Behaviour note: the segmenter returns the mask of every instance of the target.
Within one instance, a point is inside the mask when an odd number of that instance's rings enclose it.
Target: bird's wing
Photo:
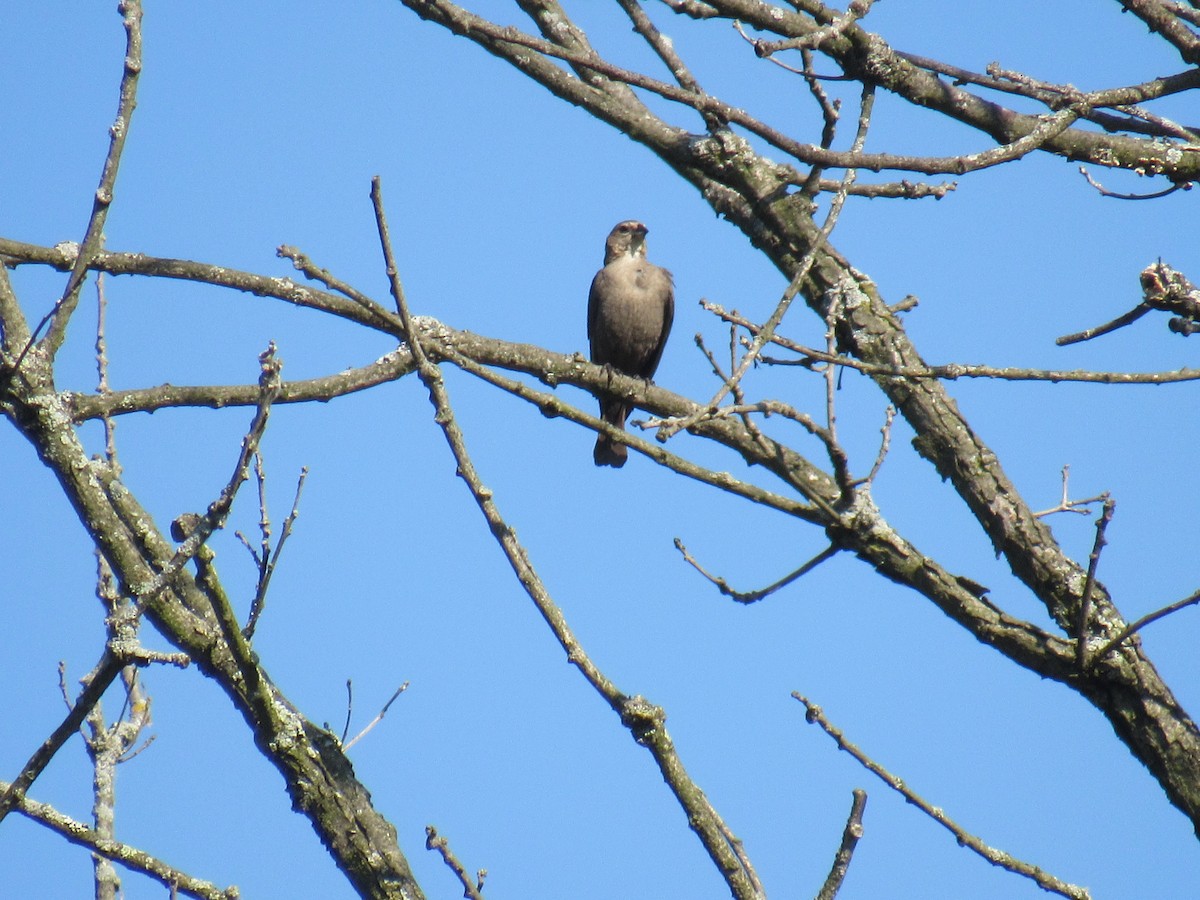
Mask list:
[[[587,323],[587,332],[589,344],[593,344],[597,333],[596,321],[599,313],[601,298],[607,279],[605,270],[601,269],[595,276],[592,281],[589,292]]]
[[[658,268],[658,272],[662,277],[663,284],[662,289],[666,291],[663,301],[663,323],[661,332],[651,359],[647,362],[646,371],[646,377],[651,378],[656,371],[664,351],[673,324],[674,310],[674,302],[673,281],[671,273],[665,269]]]

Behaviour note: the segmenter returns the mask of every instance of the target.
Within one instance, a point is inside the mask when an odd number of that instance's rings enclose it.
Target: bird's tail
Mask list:
[[[593,453],[594,462],[596,466],[610,466],[616,468],[620,468],[627,462],[628,452],[626,445],[611,441],[607,435],[600,433],[597,438]],[[622,403],[601,403],[601,415],[602,419],[618,428],[624,428],[626,418],[631,410],[629,406]]]
[[[594,461],[596,466],[610,466],[616,468],[620,468],[626,463],[628,455],[627,446],[620,444],[614,443],[605,435],[598,435],[593,454]]]

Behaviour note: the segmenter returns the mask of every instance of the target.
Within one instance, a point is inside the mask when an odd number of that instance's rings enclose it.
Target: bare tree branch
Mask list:
[[[522,587],[533,601],[568,658],[620,718],[638,744],[650,750],[663,777],[687,815],[689,825],[699,838],[736,899],[758,900],[764,896],[762,885],[735,837],[685,769],[665,728],[666,713],[640,696],[627,696],[599,669],[579,643],[537,573],[514,532],[501,515],[492,492],[482,484],[456,420],[440,370],[425,353],[405,299],[395,263],[382,204],[379,179],[372,180],[372,195],[392,291],[417,365],[417,371],[436,410],[435,421],[439,425],[455,459],[457,474],[463,479]]]
[[[712,208],[741,229],[790,281],[801,274],[800,292],[813,312],[822,317],[832,296],[841,297],[845,311],[836,334],[840,353],[889,370],[927,368],[914,345],[873,282],[828,244],[806,263],[822,236],[804,196],[786,190],[797,178],[757,153],[749,141],[726,129],[697,137],[654,117],[627,86],[650,87],[606,66],[556,4],[524,4],[542,11],[538,27],[559,50],[545,50],[514,30],[504,30],[446,0],[402,0],[419,15],[473,41],[551,91],[647,147],[699,191]],[[1015,576],[1036,596],[1064,634],[1074,633],[1086,575],[1082,567],[1064,553],[1046,524],[1028,507],[993,451],[971,427],[940,381],[872,375],[873,380],[915,432],[914,446],[954,488]],[[899,57],[885,41],[854,23],[820,43],[820,51],[856,80],[882,88],[992,136],[1002,157],[1011,148],[1038,149],[1069,159],[1164,176],[1176,183],[1198,179],[1200,147],[1071,128],[1071,121],[1112,100],[1103,91],[1074,95],[1050,116],[1027,116],[978,97]],[[1082,677],[1061,671],[1063,642],[1053,638],[1031,654],[1019,640],[1002,648],[1013,659],[1063,679],[1104,713],[1120,737],[1163,785],[1169,797],[1200,829],[1200,733],[1139,647],[1124,642]],[[954,579],[935,587],[914,576],[929,560],[915,552],[905,561],[889,557],[894,542],[869,538],[862,524],[879,512],[860,491],[852,501],[859,506],[826,529],[882,572],[904,572],[897,580],[916,587],[977,636],[996,629],[1011,636],[1008,617]],[[802,38],[836,21],[840,13],[812,0],[795,0],[794,10],[757,0],[710,0],[705,4],[672,3],[679,11],[708,17],[713,11],[784,39]],[[1092,625],[1099,641],[1115,636],[1126,626],[1102,584],[1091,595]],[[579,75],[574,77],[551,58],[567,59]],[[869,169],[870,163],[859,158],[849,164]],[[980,638],[1000,649],[992,637]]]
[[[406,680],[393,694],[383,706],[375,717],[352,739],[345,741],[343,734],[344,749],[348,750],[355,744],[363,738],[383,720],[391,706],[400,695],[408,689],[410,683]],[[349,713],[346,721],[349,722]]]
[[[837,852],[830,872],[817,896],[817,900],[834,900],[841,887],[849,868],[855,848],[863,833],[862,817],[865,810],[867,798],[866,792],[860,789],[854,789],[852,805],[843,833],[841,843]]]
[[[379,815],[334,737],[301,717],[239,642],[240,634],[215,615],[220,597],[211,583],[216,578],[209,565],[204,568],[205,591],[182,568],[187,559],[166,540],[153,521],[107,465],[90,459],[71,423],[63,397],[56,391],[51,370],[29,357],[19,376],[3,383],[5,413],[27,439],[36,446],[93,540],[116,574],[122,591],[145,602],[145,615],[166,638],[190,656],[223,689],[251,727],[261,752],[283,775],[296,808],[304,812],[353,887],[365,896],[414,899],[424,897],[396,840],[396,830]],[[38,764],[19,776],[3,803],[9,803],[25,789],[56,748],[76,727],[87,703],[81,703],[33,761]],[[123,661],[106,656],[93,684],[96,691],[113,678]],[[353,315],[368,316],[357,303],[339,300]],[[223,504],[219,500],[212,512],[219,519]],[[234,647],[240,653],[236,663],[230,653]],[[189,549],[195,534],[183,543]]]
[[[1147,373],[1097,372],[1081,370],[1047,370],[960,363],[908,367],[866,363],[844,355],[832,355],[827,352],[808,347],[780,335],[773,335],[771,342],[801,355],[800,361],[763,357],[764,363],[776,365],[800,365],[811,368],[816,363],[828,363],[856,370],[865,374],[916,379],[994,378],[1001,380],[1024,381],[1074,382],[1110,384],[1163,384],[1200,379],[1200,369],[1183,369],[1173,372]],[[739,325],[755,335],[761,330],[760,326],[734,311],[727,311],[718,304],[703,299],[699,305],[724,321]],[[1067,338],[1058,338],[1057,344],[1071,343]]]
[[[1077,667],[1082,673],[1088,666],[1087,640],[1090,628],[1091,600],[1093,590],[1096,583],[1096,573],[1101,553],[1106,543],[1106,532],[1115,512],[1115,502],[1110,498],[1105,498],[1101,515],[1096,522],[1094,543],[1089,558],[1086,578],[1079,610],[1076,643]]]
[[[123,668],[125,661],[115,656],[107,649],[89,675],[83,680],[85,685],[62,722],[33,754],[15,779],[5,787],[4,792],[0,797],[0,822],[23,800],[29,788],[69,738],[78,731],[91,710]]]
[[[292,507],[284,521],[282,530],[272,552],[270,544],[270,527],[266,512],[265,485],[266,480],[260,454],[256,456],[256,467],[260,488],[260,527],[262,535],[261,551],[256,553],[251,547],[251,552],[259,567],[259,575],[254,597],[243,633],[244,638],[250,642],[253,638],[258,620],[265,605],[266,595],[285,544],[292,533],[295,522],[299,514],[299,504],[308,473],[307,466],[301,469],[297,482]]]
[[[875,83],[913,103],[957,120],[993,137],[1000,144],[1014,144],[1043,126],[1047,120],[1025,115],[978,97],[917,66],[889,46],[880,35],[867,32],[855,22],[836,37],[821,42],[820,51],[834,61],[846,74]],[[1194,181],[1200,177],[1200,147],[1189,147],[1177,162],[1169,158],[1175,154],[1154,151],[1148,141],[1133,137],[1104,134],[1069,128],[1055,132],[1045,128],[1046,139],[1030,149],[1040,149],[1076,161],[1165,175],[1173,182]],[[814,0],[797,1],[795,12],[758,0],[711,0],[707,5],[723,17],[753,25],[758,30],[788,38],[804,38],[837,20],[837,11]],[[1076,95],[1071,101],[1083,100],[1078,112],[1084,115],[1094,108],[1135,102],[1127,88]],[[857,162],[859,168],[873,169],[871,162]],[[1144,99],[1147,92],[1161,97],[1148,87],[1140,94]],[[913,165],[912,171],[928,171]]]
[[[78,303],[79,293],[92,259],[101,246],[105,221],[113,199],[118,171],[136,102],[138,80],[142,69],[141,0],[121,0],[118,9],[122,16],[127,39],[123,76],[120,85],[117,115],[110,129],[110,143],[82,244],[78,248],[71,274],[63,293],[53,309],[34,330],[31,340],[36,339],[42,328],[49,322],[50,329],[39,349],[52,358],[57,352],[66,336],[67,325]],[[31,348],[28,344],[14,365],[19,368],[25,353]]]
[[[845,738],[843,732],[828,721],[820,707],[794,691],[792,696],[806,707],[806,721],[817,725],[836,742],[839,749],[847,752],[866,769],[874,774],[913,805],[951,833],[959,844],[973,851],[994,865],[1032,880],[1045,890],[1076,900],[1087,900],[1091,896],[1086,889],[1061,881],[1038,867],[1019,860],[1007,853],[992,847],[967,832],[940,809],[932,805],[907,787],[903,780],[890,772]]]
[[[47,804],[34,801],[22,796],[13,807],[15,811],[61,835],[69,841],[105,858],[119,863],[132,871],[139,872],[157,880],[171,891],[206,900],[237,900],[241,894],[235,886],[223,889],[211,883],[191,876],[134,847],[101,835],[94,829],[59,812]],[[0,780],[0,788],[7,794],[14,786]]]
[[[427,849],[437,851],[447,866],[456,876],[463,888],[463,895],[466,900],[484,900],[482,892],[482,885],[484,878],[485,870],[481,870],[478,879],[478,883],[473,882],[465,868],[451,850],[448,841],[438,833],[434,825],[427,825],[426,830],[427,839],[426,844]]]
[[[1145,22],[1151,31],[1159,34],[1177,48],[1183,61],[1193,65],[1200,65],[1200,37],[1183,23],[1173,5],[1156,0],[1120,0],[1122,10],[1129,10]]]
[[[749,592],[741,592],[733,589],[723,577],[713,576],[703,568],[687,550],[680,538],[676,537],[673,544],[686,561],[723,594],[740,603],[747,604],[763,599],[795,581],[835,555],[839,548],[834,546],[825,549],[795,570],[767,587]]]
[[[1111,641],[1096,653],[1093,662],[1107,655],[1111,650],[1146,626],[1166,616],[1186,608],[1200,603],[1200,590],[1185,599],[1175,602],[1142,617],[1129,625]]]
[[[273,554],[261,466],[259,578],[248,622],[242,629],[204,541],[222,526],[259,446],[272,404],[327,400],[417,372],[463,478],[508,561],[565,653],[654,760],[735,897],[765,894],[743,846],[684,770],[658,706],[621,692],[583,651],[474,467],[442,377],[446,362],[540,409],[628,444],[662,467],[820,527],[829,547],[791,574],[758,592],[739,593],[701,568],[677,539],[683,557],[724,593],[744,603],[763,598],[843,549],[930,601],[980,641],[1092,702],[1200,831],[1200,732],[1145,655],[1136,632],[1152,621],[1200,601],[1200,592],[1127,625],[1096,573],[1112,501],[1068,499],[1065,468],[1060,507],[1033,513],[984,439],[973,431],[943,383],[962,377],[1125,384],[1195,380],[1200,372],[1118,373],[925,364],[897,314],[908,301],[893,304],[831,244],[830,231],[848,197],[939,197],[954,185],[854,184],[861,170],[960,174],[1042,153],[1168,179],[1164,191],[1116,196],[1151,198],[1186,189],[1200,177],[1197,130],[1142,107],[1147,102],[1200,87],[1200,69],[1090,93],[991,65],[984,75],[895,50],[865,27],[872,0],[854,0],[844,11],[815,0],[663,0],[680,15],[734,20],[750,48],[731,40],[752,66],[766,59],[802,77],[821,117],[820,144],[806,143],[710,93],[640,2],[617,2],[674,83],[605,60],[556,0],[517,0],[542,37],[490,22],[445,0],[402,0],[418,14],[470,39],[543,86],[651,150],[771,260],[790,286],[761,325],[711,306],[730,326],[728,370],[699,342],[723,386],[706,404],[541,348],[480,337],[411,313],[399,277],[377,179],[372,194],[395,313],[287,245],[277,252],[325,290],[217,266],[100,250],[141,66],[140,3],[122,0],[128,46],[117,120],[82,245],[34,246],[0,238],[0,412],[35,448],[62,488],[113,576],[107,587],[110,635],[103,655],[68,714],[0,797],[0,814],[32,808],[25,793],[71,733],[86,721],[96,736],[105,728],[98,699],[122,668],[167,658],[136,646],[141,614],[181,651],[168,661],[196,666],[224,690],[355,890],[366,897],[423,897],[391,827],[354,774],[345,751],[383,718],[402,686],[361,734],[348,742],[311,723],[292,707],[249,645],[274,567],[297,512],[300,488]],[[58,391],[54,367],[88,271],[188,280],[284,300],[405,341],[382,359],[345,372],[285,385],[272,349],[263,357],[260,384],[109,391],[102,326],[96,338],[101,377],[95,395]],[[204,515],[182,515],[174,547],[124,484],[112,435],[113,416],[173,406],[255,406],[232,478]],[[1015,577],[1046,607],[1057,633],[1010,615],[967,576],[954,574],[899,535],[870,494],[886,457],[895,410],[915,432],[914,447],[958,494]],[[945,157],[866,152],[867,123],[877,88],[987,135],[986,148]],[[836,381],[845,367],[873,378],[889,407],[878,456],[866,477],[857,479],[838,439]],[[1109,332],[1155,309],[1175,313],[1168,327],[1185,335],[1200,329],[1200,303],[1190,282],[1161,263],[1142,272],[1143,303],[1108,324],[1058,340],[1063,344]],[[825,424],[783,400],[751,398],[741,378],[755,362],[808,367],[825,378]],[[814,720],[859,760],[982,856],[1068,897],[1087,893],[981,843],[844,740],[817,708],[798,696]],[[622,432],[508,372],[597,394],[613,392],[653,414],[658,442]],[[1173,0],[1122,1],[1189,64],[1200,63],[1196,11]],[[32,332],[9,281],[7,268],[45,264],[69,273],[61,299]],[[1044,516],[1107,501],[1086,569],[1060,548]],[[749,467],[745,476],[698,466],[662,445],[683,429],[733,450]],[[777,332],[798,297],[827,328],[824,350],[811,350]],[[849,151],[836,150],[841,109],[834,80],[855,84],[863,97],[858,132]],[[823,895],[836,893],[861,827],[862,797],[859,792]],[[98,417],[105,421],[106,459],[88,458],[75,425]],[[664,99],[703,126],[690,132],[653,114],[644,97]],[[1029,115],[965,90],[967,85],[1043,105],[1045,115]],[[787,435],[815,435],[829,458],[819,465],[787,444]],[[101,822],[89,845],[102,855],[118,846]],[[813,216],[821,192],[835,194],[824,223]],[[479,896],[484,873],[475,886],[456,863],[467,896]],[[769,344],[799,355],[796,360],[765,357]],[[768,145],[791,157],[781,165],[759,152]],[[756,471],[774,478],[771,491],[754,482]],[[130,673],[125,684],[133,706],[136,683]]]

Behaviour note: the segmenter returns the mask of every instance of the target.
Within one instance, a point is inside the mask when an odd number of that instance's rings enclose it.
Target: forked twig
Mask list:
[[[889,451],[890,447],[892,428],[896,413],[896,408],[890,404],[885,408],[885,421],[880,430],[881,434],[880,449],[870,471],[867,476],[854,482],[853,486],[858,486],[862,484],[872,484],[878,475]]]
[[[271,406],[280,389],[282,362],[276,356],[276,346],[272,340],[260,357],[259,397],[255,415],[241,445],[240,452],[230,479],[204,515],[186,514],[175,521],[187,520],[186,532],[174,556],[149,585],[137,592],[136,602],[122,614],[134,619],[153,602],[188,561],[197,555],[213,532],[223,527],[241,485],[248,479],[250,463],[257,451],[269,419]]]
[[[767,587],[749,592],[741,592],[731,588],[725,578],[712,575],[691,556],[680,538],[676,537],[673,543],[686,562],[693,566],[700,574],[718,588],[720,593],[740,603],[749,604],[764,598],[793,582],[836,554],[840,548],[832,545],[819,553],[800,567]]]
[[[1055,507],[1034,513],[1034,517],[1043,517],[1060,512],[1068,512],[1087,515],[1089,511],[1088,507],[1095,503],[1106,501],[1110,496],[1107,491],[1091,498],[1076,500],[1069,500],[1069,477],[1070,465],[1065,463],[1061,470],[1062,490],[1059,504]]]
[[[291,510],[285,519],[279,538],[272,552],[270,545],[270,524],[267,512],[265,488],[266,479],[260,454],[256,454],[256,475],[259,484],[261,549],[256,551],[239,531],[237,535],[250,552],[259,568],[259,577],[246,624],[242,630],[244,638],[248,641],[252,640],[260,616],[265,606],[266,595],[285,543],[290,536],[299,513],[299,504],[308,473],[308,466],[302,467],[299,474]]]
[[[363,738],[380,723],[387,713],[390,707],[400,695],[408,689],[410,683],[406,680],[393,694],[383,706],[375,717],[352,739],[345,741],[345,732],[343,732],[343,750],[348,750],[355,744]],[[350,709],[348,704],[346,725],[348,730],[350,718]],[[347,689],[349,694],[351,681],[347,680]]]

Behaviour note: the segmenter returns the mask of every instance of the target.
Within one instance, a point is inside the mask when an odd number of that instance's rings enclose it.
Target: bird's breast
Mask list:
[[[610,263],[597,276],[593,286],[593,317],[591,322],[593,357],[596,361],[608,363],[625,372],[650,377],[661,353],[671,302],[671,282],[666,272],[638,258],[627,258]]]

